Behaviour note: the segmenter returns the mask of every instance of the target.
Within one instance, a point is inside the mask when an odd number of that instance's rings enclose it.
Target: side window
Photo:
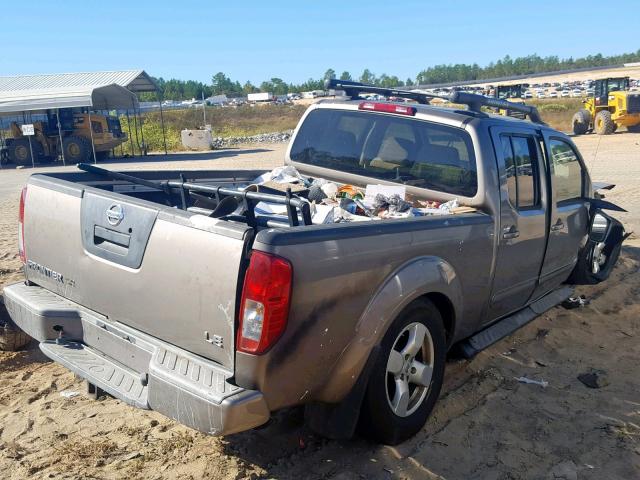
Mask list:
[[[517,191],[516,172],[513,151],[510,138],[509,136],[503,135],[501,139],[503,150],[503,154],[507,179],[507,188],[511,205],[517,207],[518,203],[517,198]]]
[[[524,136],[515,136],[503,135],[501,138],[507,178],[507,188],[509,195],[509,201],[516,209],[525,209],[535,207],[539,205],[540,196],[537,169],[537,149],[535,141],[532,137]]]
[[[571,146],[564,141],[556,139],[551,139],[550,144],[553,185],[556,197],[556,202],[580,198],[583,196],[583,176],[582,167],[575,152]]]

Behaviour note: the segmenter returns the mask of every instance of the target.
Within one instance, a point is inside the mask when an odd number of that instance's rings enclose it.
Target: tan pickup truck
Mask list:
[[[342,82],[348,99],[322,101],[310,107],[299,123],[284,159],[297,172],[284,191],[256,186],[264,171],[148,171],[123,174],[81,164],[82,172],[31,175],[20,204],[20,253],[25,265],[25,281],[5,288],[5,303],[14,322],[36,340],[45,354],[85,378],[91,385],[142,409],[154,409],[194,429],[218,435],[250,429],[268,422],[272,411],[304,404],[310,426],[330,437],[351,436],[357,427],[376,440],[394,445],[421,430],[440,393],[447,353],[453,349],[469,357],[570,296],[570,284],[601,282],[607,278],[617,259],[625,233],[621,224],[602,211],[617,208],[597,196],[581,155],[569,137],[542,124],[531,107],[454,91],[450,100],[468,104],[468,110],[428,106],[430,96]],[[531,116],[534,122],[486,113],[480,106],[515,109]],[[369,91],[419,103],[370,101],[357,97]],[[382,191],[400,188],[403,196],[365,198],[372,185]],[[323,208],[334,216],[315,221]]]

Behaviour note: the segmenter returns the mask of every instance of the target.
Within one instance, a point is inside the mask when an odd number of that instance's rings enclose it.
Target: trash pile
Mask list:
[[[294,166],[279,167],[256,178],[248,188],[267,193],[281,194],[290,189],[291,193],[307,199],[311,203],[312,220],[313,224],[323,224],[403,218],[438,215],[446,215],[476,211],[470,207],[460,206],[457,199],[443,203],[422,200],[410,201],[407,197],[405,185],[392,185],[368,184],[365,189],[352,185],[335,183],[322,178],[311,178],[302,176]],[[256,205],[256,213],[268,215],[286,215],[286,206],[261,202]]]

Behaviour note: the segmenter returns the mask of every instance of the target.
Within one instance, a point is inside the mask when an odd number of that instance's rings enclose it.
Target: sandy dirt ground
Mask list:
[[[69,371],[45,359],[33,344],[23,352],[0,354],[0,476],[10,479],[160,478],[207,479],[273,478],[354,479],[615,479],[624,480],[640,478],[640,378],[637,372],[640,355],[640,252],[638,238],[632,236],[612,277],[603,285],[578,289],[592,302],[576,310],[553,309],[470,361],[449,360],[444,389],[431,419],[416,437],[397,447],[377,446],[359,438],[341,442],[318,438],[304,427],[301,409],[279,412],[268,427],[223,438],[206,437],[152,412],[138,411],[110,397],[95,402],[81,395],[66,399],[62,392],[82,392],[83,386]],[[619,185],[608,197],[631,211],[620,216],[630,230],[640,231],[640,135],[623,133],[605,137],[587,136],[576,139],[595,180],[609,180]],[[30,170],[0,171],[0,287],[20,278],[15,238],[18,193]],[[179,168],[268,168],[281,164],[284,146],[276,145],[179,157]],[[108,166],[116,169],[173,168],[177,165],[149,160],[141,164],[129,163]],[[602,388],[590,389],[577,379],[578,375],[595,371],[599,374]],[[548,381],[548,387],[517,382],[517,377]]]

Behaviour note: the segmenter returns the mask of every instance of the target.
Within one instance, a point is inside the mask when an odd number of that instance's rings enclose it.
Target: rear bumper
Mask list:
[[[216,364],[126,326],[113,321],[38,286],[28,286],[21,283],[4,288],[5,306],[14,322],[27,333],[40,342],[40,347],[44,354],[121,400],[138,408],[155,410],[190,427],[211,435],[223,435],[247,430],[265,423],[271,415],[261,392],[243,389],[231,383],[232,372]],[[62,327],[62,339],[57,338]]]

